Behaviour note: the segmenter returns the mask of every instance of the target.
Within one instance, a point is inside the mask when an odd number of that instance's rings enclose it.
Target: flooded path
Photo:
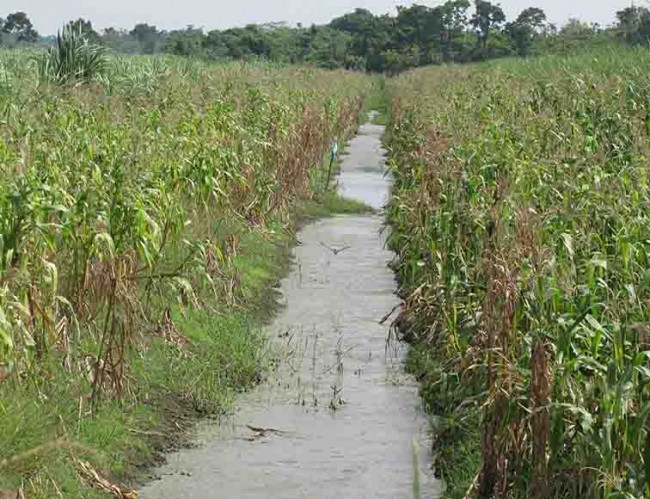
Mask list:
[[[197,447],[170,455],[167,464],[155,472],[162,477],[141,491],[142,498],[413,498],[414,471],[417,465],[422,497],[438,497],[438,485],[428,468],[431,461],[426,425],[416,382],[401,371],[402,346],[387,341],[390,329],[379,321],[397,305],[394,277],[387,264],[391,257],[380,234],[384,217],[380,212],[389,195],[389,180],[384,177],[384,160],[380,142],[383,126],[363,125],[358,136],[349,143],[339,179],[343,195],[363,201],[377,209],[374,214],[335,217],[314,222],[301,230],[292,273],[281,283],[284,307],[267,333],[281,352],[277,370],[267,383],[238,398],[234,415],[219,423],[205,422],[199,426]]]

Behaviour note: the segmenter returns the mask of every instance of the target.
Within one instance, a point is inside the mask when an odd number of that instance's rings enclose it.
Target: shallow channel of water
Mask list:
[[[416,382],[402,371],[403,346],[389,341],[389,321],[381,326],[380,320],[397,305],[394,276],[387,265],[392,255],[383,247],[381,209],[389,197],[390,181],[386,178],[381,140],[383,127],[366,124],[348,146],[339,179],[341,194],[371,204],[377,212],[367,215],[341,216],[320,220],[303,228],[297,236],[301,243],[294,251],[295,263],[289,276],[282,283],[283,308],[267,334],[284,355],[271,380],[238,398],[234,415],[219,422],[201,422],[197,431],[197,446],[168,456],[168,463],[155,472],[161,479],[148,484],[139,495],[144,498],[413,498],[414,469],[417,465],[422,498],[437,497],[439,487],[431,472],[427,429]]]

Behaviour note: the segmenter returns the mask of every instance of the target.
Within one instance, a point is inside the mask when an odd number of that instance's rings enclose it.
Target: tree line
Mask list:
[[[190,26],[180,30],[164,31],[152,25],[141,23],[128,30],[109,28],[98,33],[89,20],[77,19],[69,23],[93,42],[123,53],[166,53],[217,60],[240,59],[263,59],[287,63],[309,63],[328,68],[341,68],[392,73],[419,66],[449,62],[469,62],[516,55],[525,56],[553,53],[566,53],[590,47],[611,44],[650,45],[650,10],[644,7],[629,7],[616,13],[615,23],[609,28],[572,19],[559,29],[548,21],[545,11],[536,7],[525,8],[515,19],[509,20],[499,5],[486,0],[450,0],[440,6],[430,7],[419,5],[398,8],[396,15],[376,15],[365,9],[359,9],[334,19],[327,25],[289,26],[283,23],[272,23],[221,30],[206,31]],[[47,44],[49,40],[39,36],[25,12],[16,12],[0,20],[0,44],[8,46],[34,43]]]

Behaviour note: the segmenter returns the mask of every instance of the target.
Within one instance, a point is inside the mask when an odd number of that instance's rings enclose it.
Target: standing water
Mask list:
[[[389,339],[389,327],[379,323],[397,304],[394,278],[387,265],[392,255],[383,247],[381,209],[387,201],[391,184],[386,177],[381,142],[383,127],[366,124],[349,144],[340,175],[341,195],[362,201],[376,209],[373,214],[335,217],[312,223],[299,232],[293,270],[281,285],[285,307],[268,331],[283,359],[269,382],[238,398],[235,414],[218,424],[203,423],[200,428],[198,446],[169,456],[168,463],[156,472],[162,477],[140,492],[143,498],[411,498],[419,492],[419,497],[438,497],[438,486],[429,469],[430,460],[427,427],[415,381],[401,370],[402,346]]]

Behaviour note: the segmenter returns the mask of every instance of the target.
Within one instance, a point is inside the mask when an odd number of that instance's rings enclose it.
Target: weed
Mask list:
[[[58,33],[54,45],[44,54],[37,58],[38,69],[41,80],[60,84],[80,82],[87,83],[102,75],[106,71],[107,60],[103,47],[89,42],[83,33],[80,26],[76,28],[69,24]]]

